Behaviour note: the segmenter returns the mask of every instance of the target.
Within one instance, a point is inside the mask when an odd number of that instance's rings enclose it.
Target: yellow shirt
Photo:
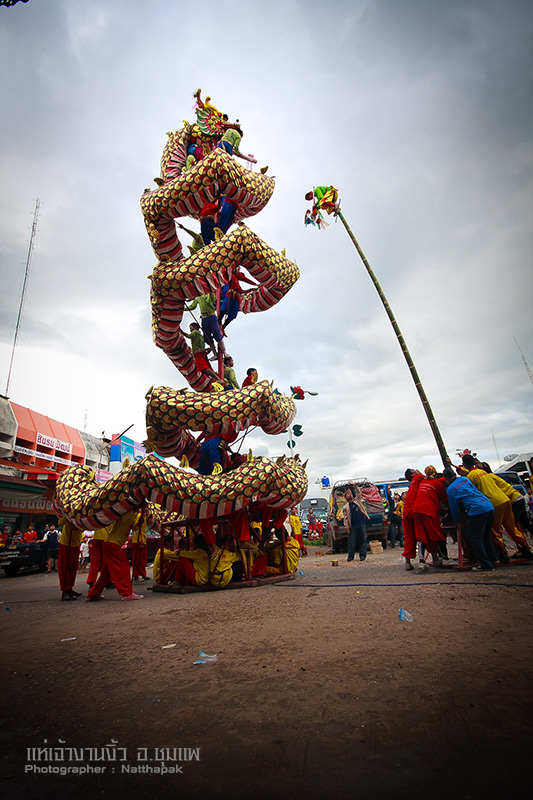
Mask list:
[[[233,574],[232,565],[242,560],[240,554],[229,551],[223,551],[220,559],[216,558],[211,564],[211,568],[216,567],[210,579],[210,583],[217,588],[224,588],[231,581]]]
[[[147,537],[146,534],[147,526],[145,517],[140,514],[138,514],[133,526],[132,542],[135,543],[146,544]]]
[[[522,498],[522,495],[512,486],[504,479],[499,476],[493,473],[492,475],[493,480],[496,484],[509,499],[513,502],[517,500]]]
[[[108,535],[112,529],[114,522],[108,526],[95,530],[92,538],[98,540],[107,541]]]
[[[59,540],[59,544],[77,548],[80,546],[84,531],[73,527],[71,523],[66,520],[64,522]]]
[[[404,501],[400,500],[397,504],[395,509],[395,513],[400,516],[403,516]]]
[[[302,533],[302,524],[300,518],[296,515],[291,515],[288,520],[290,525],[292,529],[293,535],[297,535]]]
[[[160,577],[160,549],[158,549],[154,559],[153,566],[153,580],[158,584]],[[179,556],[177,552],[164,548],[164,558],[165,570],[167,566],[167,560],[176,561],[178,560]]]
[[[123,517],[115,522],[107,538],[107,542],[114,543],[121,547],[125,544],[129,537],[130,530],[133,524],[134,524],[136,512],[132,511],[128,511]]]
[[[298,566],[300,544],[296,539],[290,537],[286,543],[286,547],[287,569],[291,572],[295,572]],[[277,567],[282,567],[283,556],[281,542],[276,542],[267,548],[269,565]]]
[[[508,497],[499,487],[494,479],[493,473],[486,473],[483,469],[475,468],[468,472],[467,477],[481,493],[485,495],[492,503],[495,508],[500,505],[509,501]]]
[[[209,556],[204,550],[200,549],[188,550],[180,551],[179,558],[187,558],[193,561],[196,572],[198,585],[203,585],[208,582],[209,574]]]

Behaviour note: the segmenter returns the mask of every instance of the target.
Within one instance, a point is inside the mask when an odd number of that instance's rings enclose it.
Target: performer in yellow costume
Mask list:
[[[142,513],[138,513],[132,528],[132,571],[134,580],[136,579],[149,580],[146,573],[147,561],[147,541],[146,528],[147,530],[146,519]]]
[[[509,561],[509,557],[507,553],[502,534],[502,527],[507,534],[515,543],[521,558],[533,559],[533,555],[523,533],[516,528],[512,509],[511,500],[502,489],[499,483],[502,479],[477,467],[474,457],[468,453],[462,456],[463,468],[458,468],[462,475],[466,475],[476,488],[490,500],[494,507],[494,518],[492,533],[495,545],[499,552],[500,560]]]
[[[61,600],[76,600],[80,593],[74,591],[74,586],[77,574],[79,559],[80,546],[83,535],[83,531],[76,528],[64,518],[60,518],[59,525],[63,528],[59,540],[59,552],[57,569],[60,587],[62,594]]]
[[[265,572],[266,575],[284,574],[283,565],[283,554],[281,541],[277,541],[267,545],[268,565]],[[286,550],[287,568],[290,573],[294,572],[298,569],[299,553],[300,547],[298,541],[292,537],[288,537],[286,541],[285,546]]]

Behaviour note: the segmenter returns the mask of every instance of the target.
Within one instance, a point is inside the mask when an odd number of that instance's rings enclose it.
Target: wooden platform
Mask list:
[[[222,590],[209,584],[201,586],[178,585],[174,584],[165,585],[155,584],[150,589],[155,592],[181,594],[213,591],[217,592],[229,589],[251,588],[295,579],[296,573],[289,573],[289,574],[260,577],[254,578],[248,581],[232,581],[225,587]]]

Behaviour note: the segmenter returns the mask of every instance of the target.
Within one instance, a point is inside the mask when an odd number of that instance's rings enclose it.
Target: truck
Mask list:
[[[344,493],[351,488],[355,496],[354,486],[359,487],[364,501],[369,518],[366,523],[367,541],[379,540],[385,550],[387,541],[387,523],[384,511],[383,501],[378,488],[365,477],[348,480],[344,480],[335,482],[331,491],[327,521],[327,539],[328,547],[332,554],[347,550],[348,532],[343,524],[342,511],[345,501]]]
[[[40,542],[22,543],[11,542],[4,547],[0,549],[0,567],[7,576],[15,576],[21,569],[36,570],[44,571],[46,563]]]
[[[378,489],[384,501],[387,502],[387,486],[389,486],[392,495],[400,495],[409,489],[409,482],[405,479],[400,478],[395,480],[374,482],[374,484]]]

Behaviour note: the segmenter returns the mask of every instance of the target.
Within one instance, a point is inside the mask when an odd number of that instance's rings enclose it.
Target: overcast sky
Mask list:
[[[133,423],[132,438],[144,440],[144,395],[151,385],[186,386],[183,378],[151,340],[148,276],[156,264],[139,209],[139,196],[158,174],[167,131],[180,129],[183,119],[193,121],[193,93],[198,89],[244,128],[243,151],[252,153],[277,181],[268,207],[247,223],[261,238],[299,264],[301,279],[276,307],[264,313],[239,317],[229,328],[227,344],[241,382],[249,365],[287,394],[295,383],[319,393],[298,404],[297,422],[304,428],[297,449],[308,464],[309,488],[324,474],[333,480],[363,476],[376,480],[398,477],[406,468],[440,464],[436,446],[400,347],[377,294],[340,221],[321,231],[303,225],[306,191],[321,183],[338,186],[343,212],[377,276],[408,344],[450,455],[467,446],[497,467],[506,454],[533,451],[533,389],[515,339],[533,370],[532,273],[533,116],[532,5],[528,0],[343,0],[232,0],[196,3],[171,0],[33,0],[0,10],[1,105],[0,324],[0,391],[4,394],[36,198],[42,203],[9,396],[14,401],[95,435],[118,433]],[[288,453],[287,438],[252,434],[245,443],[260,455]]]

